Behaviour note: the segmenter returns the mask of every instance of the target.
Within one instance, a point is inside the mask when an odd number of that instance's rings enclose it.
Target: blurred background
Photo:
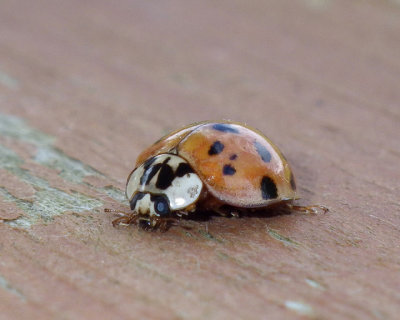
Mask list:
[[[139,1],[73,0],[2,0],[0,4],[0,197],[2,201],[0,231],[0,309],[7,318],[86,318],[128,318],[143,313],[149,318],[216,318],[263,319],[267,313],[274,319],[304,316],[316,319],[394,319],[399,312],[398,279],[399,204],[400,36],[400,2],[396,0],[204,0]],[[311,218],[302,216],[239,220],[216,218],[210,222],[195,222],[194,231],[172,230],[165,235],[144,234],[134,228],[124,231],[112,229],[110,217],[102,214],[102,207],[127,208],[124,193],[125,182],[138,154],[150,144],[168,132],[193,122],[213,119],[229,119],[246,123],[261,130],[278,145],[292,164],[303,203],[328,205],[332,210],[328,216]]]
[[[400,62],[399,17],[400,6],[397,1],[347,1],[315,0],[275,1],[80,1],[42,1],[2,1],[0,13],[0,57],[1,111],[30,119],[35,126],[57,136],[64,149],[76,139],[96,153],[96,145],[104,143],[119,155],[130,153],[126,158],[135,157],[136,153],[126,149],[126,139],[129,134],[133,148],[141,149],[164,133],[188,123],[206,119],[232,119],[248,123],[259,128],[280,145],[286,145],[281,133],[290,128],[287,138],[311,139],[325,131],[339,140],[338,130],[350,130],[355,144],[367,125],[370,130],[379,130],[385,123],[376,123],[368,110],[378,110],[382,114],[399,116],[398,102],[400,98],[399,81]],[[107,164],[95,159],[101,170],[107,172]],[[358,128],[351,127],[352,116],[357,118]],[[91,162],[92,156],[84,161]],[[96,127],[95,137],[92,128]]]

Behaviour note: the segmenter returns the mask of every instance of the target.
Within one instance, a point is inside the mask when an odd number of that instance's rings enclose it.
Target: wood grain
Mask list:
[[[0,3],[0,222],[0,319],[327,319],[398,319],[400,311],[400,142],[400,9],[398,1],[295,0],[263,1],[77,1],[5,1]],[[258,128],[280,147],[293,167],[303,204],[325,204],[331,211],[324,215],[299,214],[232,219],[216,216],[206,221],[187,220],[165,233],[141,231],[136,228],[113,228],[111,222],[114,217],[103,213],[103,208],[128,209],[123,192],[125,180],[141,150],[169,131],[190,123],[209,119],[230,119],[247,123]]]

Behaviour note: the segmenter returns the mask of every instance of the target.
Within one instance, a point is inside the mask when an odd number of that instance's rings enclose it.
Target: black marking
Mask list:
[[[208,152],[209,155],[216,155],[222,152],[224,148],[224,145],[219,141],[215,141],[211,147],[210,148]]]
[[[140,180],[140,184],[143,185],[148,185],[152,179],[163,166],[166,165],[171,158],[169,157],[162,162],[163,163],[158,163],[152,166],[151,165],[154,161],[155,160],[151,161],[147,168],[144,172]]]
[[[257,141],[255,141],[254,144],[255,147],[257,152],[260,156],[263,161],[267,163],[271,161],[271,155],[270,153],[264,145]]]
[[[262,198],[266,200],[278,198],[276,197],[278,196],[276,184],[274,182],[270,177],[264,176],[261,182],[261,188]]]
[[[179,164],[177,169],[176,170],[175,175],[178,177],[182,177],[187,174],[192,173],[194,172],[192,168],[189,164],[183,162]]]
[[[134,210],[136,205],[137,201],[142,199],[145,195],[145,193],[139,192],[137,193],[133,196],[133,197],[130,202],[130,206],[131,210]]]
[[[226,165],[224,165],[223,170],[223,174],[226,175],[234,175],[236,173],[236,169],[230,165],[228,164]]]
[[[172,182],[175,178],[175,176],[173,170],[170,165],[166,164],[163,163],[162,167],[158,176],[156,183],[156,187],[163,190],[167,189],[172,183]]]
[[[213,129],[223,132],[226,132],[238,134],[239,132],[240,131],[231,125],[230,124],[218,123],[213,125]]]
[[[166,197],[167,196],[159,195],[151,195],[151,200],[154,204],[154,209],[156,212],[158,214],[163,217],[164,217],[170,213],[170,210],[168,201]]]
[[[146,169],[140,179],[140,184],[143,185],[148,185],[152,179],[160,169],[162,165],[161,163],[158,163]]]
[[[296,184],[293,173],[291,171],[290,176],[290,184],[293,190],[295,191],[296,189]]]
[[[150,166],[156,159],[156,157],[152,157],[148,159],[143,163],[143,166],[144,170],[147,170]]]
[[[236,155],[238,154],[232,154],[229,159],[232,160],[236,160],[238,156]]]

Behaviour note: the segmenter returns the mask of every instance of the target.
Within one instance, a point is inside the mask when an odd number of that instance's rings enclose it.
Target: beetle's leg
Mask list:
[[[128,225],[131,224],[135,224],[138,219],[139,215],[135,213],[130,213],[116,219],[112,221],[113,226],[115,227],[120,224],[122,224],[120,223]]]
[[[154,230],[158,229],[159,230],[162,232],[163,232],[167,231],[169,227],[173,224],[176,224],[179,220],[175,218],[164,218],[154,217],[153,220],[156,223],[153,223],[150,221],[151,228]]]
[[[144,230],[148,231],[154,229],[154,227],[150,218],[141,216],[136,219],[138,223],[138,226]]]
[[[290,204],[288,203],[287,205],[289,209],[307,214],[323,214],[328,212],[329,210],[328,208],[322,205],[315,205],[305,206],[301,206]]]
[[[213,211],[224,217],[228,217],[239,218],[241,213],[244,213],[238,208],[229,207],[227,208],[219,207],[217,208],[213,208]]]
[[[168,219],[158,219],[154,227],[154,229],[157,229],[161,231],[162,232],[163,232],[167,231],[168,227]]]
[[[238,211],[233,211],[233,209],[230,213],[230,216],[233,218],[240,218],[240,212]]]
[[[183,216],[188,216],[189,214],[189,212],[185,211],[175,211],[175,214],[180,218]]]
[[[113,226],[115,227],[121,223],[125,223],[125,222],[128,217],[126,216],[122,216],[118,218],[113,220],[112,223]]]
[[[172,221],[176,221],[176,219],[170,218],[166,218],[154,217],[146,218],[140,217],[139,219],[138,217],[139,226],[143,229],[147,231],[154,231],[158,229],[160,229],[160,231],[166,231],[168,228],[170,222]]]
[[[110,209],[106,208],[105,210],[104,208],[104,212],[109,213],[114,213],[120,215],[120,217],[112,221],[113,226],[115,227],[120,224],[125,224],[127,225],[136,223],[136,222],[138,218],[138,214],[134,212],[127,212],[119,210]]]

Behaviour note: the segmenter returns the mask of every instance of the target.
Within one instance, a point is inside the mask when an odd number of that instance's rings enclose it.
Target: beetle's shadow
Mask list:
[[[247,209],[231,207],[229,206],[223,207],[224,210],[223,213],[218,212],[209,210],[198,210],[188,216],[184,216],[180,219],[190,221],[204,222],[209,221],[214,217],[224,217],[230,219],[242,218],[246,217],[257,218],[270,218],[278,216],[289,215],[293,213],[293,209],[284,204],[282,205],[277,205],[267,208]]]

